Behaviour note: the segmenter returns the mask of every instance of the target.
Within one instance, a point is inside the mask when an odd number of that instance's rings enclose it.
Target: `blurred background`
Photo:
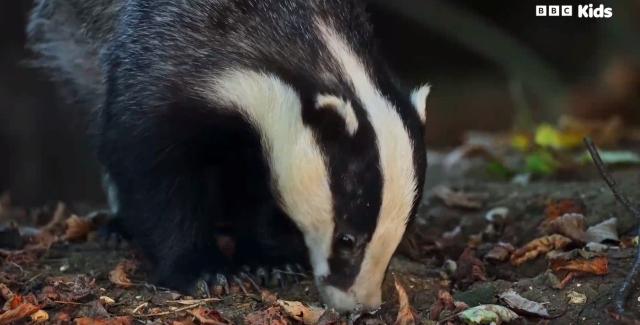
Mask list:
[[[469,131],[512,132],[527,132],[544,122],[556,124],[559,119],[570,116],[582,119],[602,121],[615,117],[626,125],[637,125],[640,121],[640,0],[601,1],[597,3],[613,8],[613,17],[609,19],[588,19],[573,17],[535,17],[535,5],[561,4],[553,1],[395,0],[371,0],[371,15],[384,52],[395,71],[411,86],[428,81],[433,86],[428,105],[428,142],[431,150],[444,150],[461,145]],[[86,202],[97,205],[104,201],[100,184],[99,169],[86,138],[86,109],[65,101],[44,73],[29,66],[30,53],[25,47],[25,25],[32,1],[0,1],[0,192],[9,191],[16,205],[39,205],[46,201]],[[579,4],[565,0],[562,4]]]

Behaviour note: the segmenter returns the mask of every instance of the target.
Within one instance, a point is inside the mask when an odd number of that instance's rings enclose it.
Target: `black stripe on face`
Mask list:
[[[411,101],[410,93],[400,89],[399,85],[394,82],[394,79],[381,58],[378,58],[376,67],[380,70],[375,81],[378,88],[386,99],[393,104],[407,130],[413,146],[413,156],[414,174],[416,178],[416,195],[414,199],[414,203],[409,218],[409,224],[413,221],[422,196],[427,165],[427,159],[425,139],[425,126],[420,118],[416,109]]]
[[[352,285],[360,270],[366,247],[375,231],[382,202],[383,182],[375,131],[367,118],[367,114],[355,97],[346,95],[342,97],[351,103],[359,123],[357,131],[353,134],[348,133],[344,119],[333,110],[316,109],[311,98],[303,103],[303,120],[312,130],[326,158],[332,192],[335,227],[331,255],[329,259],[330,274],[325,280],[327,284],[346,290]]]

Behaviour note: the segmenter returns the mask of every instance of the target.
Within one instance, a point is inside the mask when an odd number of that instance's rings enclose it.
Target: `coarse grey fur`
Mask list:
[[[82,0],[46,1],[36,0],[27,28],[28,38],[28,47],[40,56],[31,61],[34,65],[50,69],[52,78],[67,85],[63,89],[70,99],[88,102],[93,106],[97,106],[103,102],[104,95],[103,74],[99,57],[111,37],[118,13],[122,5],[122,0]]]

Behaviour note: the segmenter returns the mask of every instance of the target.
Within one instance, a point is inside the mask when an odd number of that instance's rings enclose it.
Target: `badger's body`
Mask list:
[[[395,84],[375,48],[371,28],[362,5],[355,0],[40,0],[34,11],[29,29],[33,48],[42,55],[40,62],[54,69],[59,79],[70,81],[78,94],[97,106],[94,130],[98,157],[104,167],[110,202],[126,233],[153,264],[158,284],[188,291],[203,274],[234,272],[238,266],[278,265],[308,261],[325,302],[343,311],[357,307],[375,308],[381,303],[380,288],[388,263],[420,199],[425,167],[423,135],[427,86],[410,93]]]

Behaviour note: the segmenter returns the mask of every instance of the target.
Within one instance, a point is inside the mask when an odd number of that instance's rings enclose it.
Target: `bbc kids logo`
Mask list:
[[[598,5],[588,4],[580,5],[575,6],[569,5],[536,5],[536,16],[563,17],[573,17],[575,12],[578,18],[611,18],[613,15],[613,9],[609,7],[606,7],[602,4]]]

